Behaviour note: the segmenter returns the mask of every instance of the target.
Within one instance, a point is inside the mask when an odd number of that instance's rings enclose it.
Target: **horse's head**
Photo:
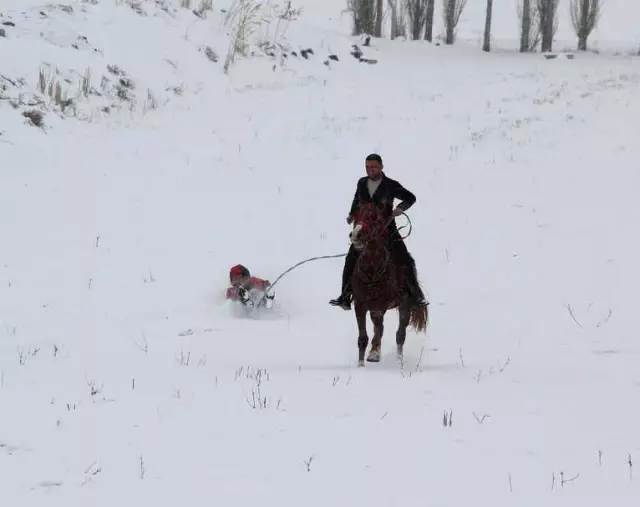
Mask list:
[[[384,217],[373,205],[369,205],[362,208],[357,214],[353,223],[353,228],[349,234],[349,239],[356,250],[361,251],[370,243],[374,241],[384,241],[388,232],[389,220]]]
[[[364,223],[353,223],[355,224],[349,235],[349,240],[353,245],[355,249],[359,251],[363,249],[366,243],[367,230]]]

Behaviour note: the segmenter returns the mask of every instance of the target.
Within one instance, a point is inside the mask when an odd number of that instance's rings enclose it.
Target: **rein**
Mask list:
[[[384,251],[384,259],[380,267],[373,275],[365,274],[361,266],[362,257],[359,255],[356,267],[368,280],[363,284],[370,286],[376,285],[386,272],[390,257],[389,249],[385,246]],[[360,250],[365,251],[369,242],[378,239],[384,235],[391,224],[396,219],[393,215],[381,229],[370,234],[364,237],[360,244],[362,245]],[[405,240],[411,234],[412,228],[412,224],[410,219],[406,213],[402,211],[401,215],[405,215],[409,223],[397,229],[400,238],[393,238],[390,242]],[[408,226],[410,230],[406,236],[401,235],[399,231]],[[378,221],[375,219],[374,223]]]
[[[411,220],[408,215],[403,211],[400,216],[405,216],[408,222],[408,223],[404,225],[397,228],[398,234],[403,229],[407,227],[410,228],[406,236],[402,236],[401,233],[399,238],[395,238],[391,241],[398,241],[403,240],[407,238],[411,235],[412,229],[412,224]],[[374,239],[382,235],[388,228],[395,219],[397,217],[392,216],[385,224],[380,231],[375,233],[372,237],[367,239]]]

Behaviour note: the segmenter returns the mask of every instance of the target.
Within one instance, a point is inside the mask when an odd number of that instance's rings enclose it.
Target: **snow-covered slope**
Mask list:
[[[224,90],[229,84],[228,72],[233,69],[232,88],[260,84],[305,81],[311,76],[318,78],[329,71],[324,63],[335,49],[357,63],[349,54],[351,41],[343,36],[326,37],[312,28],[303,36],[299,27],[292,26],[297,17],[276,4],[247,20],[246,48],[232,52],[237,17],[224,2],[216,2],[213,11],[181,8],[181,2],[127,1],[104,0],[100,2],[73,2],[69,4],[44,4],[32,1],[7,2],[12,9],[1,13],[6,36],[0,39],[0,97],[19,113],[37,110],[46,112],[43,121],[45,129],[57,123],[57,117],[78,119],[94,123],[134,123],[142,116],[156,116],[168,107],[172,111],[193,107],[193,97],[212,100],[218,110],[228,100]],[[250,68],[242,67],[242,50],[253,56]],[[312,60],[305,52],[309,49],[315,50]],[[288,38],[290,27],[295,37],[292,43]],[[310,48],[310,32],[314,46]],[[193,7],[202,3],[190,2]]]
[[[636,505],[640,488],[633,464],[640,457],[639,360],[635,298],[640,271],[637,119],[640,112],[640,66],[638,58],[590,55],[545,60],[538,55],[486,54],[467,44],[451,47],[374,40],[366,55],[379,63],[364,65],[348,54],[352,43],[340,2],[306,3],[309,11],[286,32],[293,51],[312,47],[314,55],[275,66],[269,56],[238,60],[227,75],[223,69],[226,39],[218,10],[203,20],[183,10],[172,16],[150,4],[148,17],[105,1],[97,4],[73,2],[73,15],[28,1],[9,13],[16,24],[0,42],[0,74],[25,81],[23,93],[35,94],[41,61],[80,73],[91,64],[92,76],[107,75],[106,65],[117,65],[136,81],[136,107],[89,115],[119,97],[94,96],[84,102],[85,122],[47,112],[44,131],[26,124],[14,109],[0,105],[0,499],[3,505],[225,505],[394,506],[406,503],[435,506],[500,505]],[[274,313],[242,319],[222,299],[230,265],[241,261],[257,275],[273,279],[290,266],[309,257],[344,253],[348,247],[345,217],[366,154],[375,150],[385,157],[386,171],[419,197],[410,214],[414,228],[408,242],[432,307],[427,336],[409,333],[403,366],[394,358],[395,313],[387,315],[382,362],[358,370],[355,316],[326,304],[339,291],[342,259],[322,260],[298,267],[279,282]],[[78,33],[103,52],[55,46],[50,39],[74,41]],[[219,62],[211,62],[199,49],[208,45],[220,53]],[[148,87],[162,106],[144,109]],[[46,20],[18,14],[47,11]],[[144,48],[132,34],[152,43]],[[166,88],[183,86],[181,96]]]

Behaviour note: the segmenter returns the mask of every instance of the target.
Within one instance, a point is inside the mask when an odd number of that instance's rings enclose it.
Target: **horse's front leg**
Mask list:
[[[367,359],[370,362],[379,362],[381,355],[381,342],[384,330],[384,312],[371,312],[370,315],[374,328],[374,332],[371,349]]]
[[[355,310],[356,319],[359,332],[358,337],[358,348],[359,352],[358,363],[358,367],[364,367],[364,362],[365,352],[368,345],[369,338],[367,333],[366,324],[366,318],[367,310],[365,305],[356,302],[354,310]]]

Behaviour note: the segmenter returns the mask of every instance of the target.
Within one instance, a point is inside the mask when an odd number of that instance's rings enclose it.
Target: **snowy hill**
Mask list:
[[[309,36],[296,35],[295,43],[289,43],[287,36],[290,26],[297,18],[297,13],[275,5],[256,14],[246,15],[247,32],[239,42],[233,35],[241,14],[219,6],[225,3],[218,2],[209,10],[204,9],[201,1],[196,9],[181,8],[181,2],[129,1],[105,1],[43,5],[39,2],[14,2],[15,8],[1,14],[6,33],[2,40],[2,98],[20,112],[37,110],[56,113],[62,117],[102,123],[113,117],[125,123],[167,108],[174,110],[192,106],[194,96],[204,96],[224,103],[229,69],[234,68],[233,88],[274,81],[273,72],[280,69],[276,82],[303,81],[310,76],[321,75],[331,50],[325,36],[312,38],[318,54],[311,61],[306,53]],[[345,37],[333,37],[337,49],[347,49],[341,54],[347,57],[352,43]],[[242,53],[253,56],[248,76],[241,65]],[[43,121],[44,127],[56,122],[56,114]]]
[[[199,15],[170,2],[70,2],[71,7],[5,0],[0,10],[6,33],[0,48],[0,302],[0,498],[2,505],[221,505],[396,506],[406,503],[434,506],[637,505],[640,483],[633,466],[640,455],[640,418],[636,295],[640,271],[637,119],[640,114],[640,59],[629,54],[635,43],[629,12],[614,32],[624,2],[611,0],[593,42],[612,51],[551,59],[511,52],[517,18],[507,9],[497,11],[495,38],[507,41],[490,55],[478,50],[476,31],[482,27],[482,9],[474,5],[461,20],[458,45],[373,39],[370,47],[350,36],[343,1],[299,2],[304,11],[282,31],[283,61],[261,42],[275,38],[277,16],[262,23],[251,40],[251,58],[239,57],[225,73],[230,36],[222,1]],[[417,195],[408,242],[431,306],[427,336],[409,333],[403,365],[395,360],[396,313],[387,315],[382,362],[358,369],[355,316],[326,304],[340,289],[342,258],[313,261],[290,272],[278,284],[275,311],[242,319],[223,299],[230,265],[240,262],[271,281],[299,260],[346,253],[348,228],[344,221],[367,153],[381,153],[388,173]],[[42,68],[49,79],[58,67],[62,97],[74,98],[72,112],[38,86]],[[27,123],[24,111],[44,110],[43,129]],[[355,43],[377,64],[362,63],[350,54]],[[559,39],[571,42],[571,31],[561,22]]]

